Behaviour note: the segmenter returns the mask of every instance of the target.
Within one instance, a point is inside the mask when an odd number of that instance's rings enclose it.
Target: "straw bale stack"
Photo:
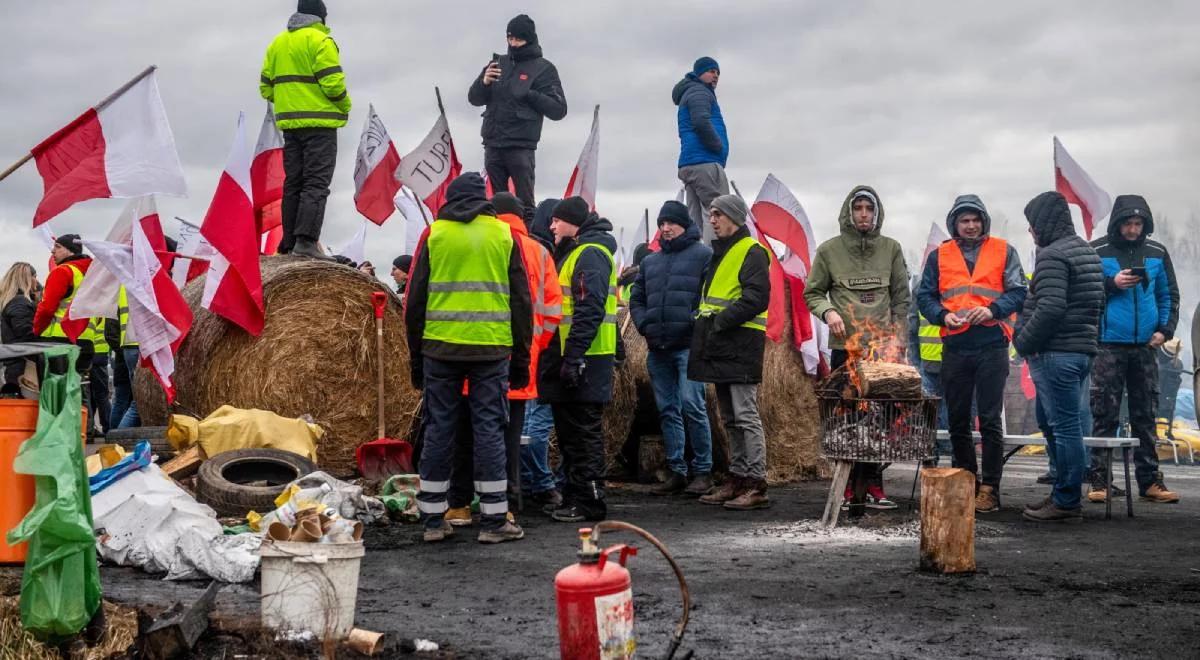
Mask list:
[[[356,270],[329,262],[287,257],[265,257],[261,259],[266,324],[260,337],[255,337],[199,306],[205,282],[200,277],[182,290],[196,320],[177,357],[175,379],[177,396],[175,409],[168,412],[162,392],[149,370],[139,370],[134,389],[143,425],[164,425],[169,412],[179,411],[202,417],[224,404],[267,410],[290,417],[308,414],[328,432],[318,447],[318,465],[333,474],[346,475],[354,471],[354,448],[376,438],[376,385],[377,353],[371,292],[387,290],[391,298],[384,318],[384,350],[387,434],[392,437],[405,437],[420,397],[410,383],[409,360],[399,299],[378,280]]]

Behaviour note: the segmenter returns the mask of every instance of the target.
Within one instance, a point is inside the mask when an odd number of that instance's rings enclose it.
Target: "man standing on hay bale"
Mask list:
[[[260,94],[266,100],[274,104],[275,122],[284,135],[284,163],[285,176],[281,209],[283,234],[278,250],[280,254],[291,254],[320,259],[327,259],[318,245],[323,224],[324,213],[337,155],[337,129],[346,124],[351,105],[340,61],[339,50],[325,23],[327,12],[323,0],[299,0],[297,10],[289,19],[286,30],[274,38],[267,51],[261,73]]]
[[[712,451],[710,431],[703,384],[687,377],[689,352],[704,279],[712,257],[712,249],[702,243],[699,227],[690,219],[687,207],[678,201],[666,201],[658,216],[660,251],[646,255],[638,269],[629,300],[629,310],[638,332],[646,338],[648,348],[647,366],[659,413],[670,477],[651,492],[661,495],[684,493],[694,496],[704,495],[711,487]],[[687,482],[688,466],[685,460],[685,417],[692,442],[692,482]]]
[[[531,297],[519,244],[508,225],[497,217],[491,202],[486,199],[483,179],[475,172],[456,178],[447,189],[447,198],[413,262],[406,304],[406,320],[413,386],[424,391],[426,430],[419,471],[421,482],[417,505],[424,518],[424,541],[438,543],[454,533],[445,520],[456,428],[462,415],[470,415],[474,436],[474,478],[480,501],[480,543],[499,543],[523,538],[523,530],[508,519],[505,435],[508,413],[507,390],[527,385],[533,314]],[[470,394],[463,396],[464,382]]]
[[[684,186],[690,217],[697,226],[706,221],[706,212],[716,197],[729,193],[729,184],[725,171],[729,150],[729,137],[715,92],[720,76],[720,66],[714,58],[705,56],[696,60],[691,70],[672,89],[672,99],[677,108],[677,125],[681,148],[678,163],[678,177]],[[713,237],[704,231],[706,240]]]
[[[555,255],[562,294],[562,317],[556,336],[542,355],[538,371],[539,402],[551,404],[566,480],[562,503],[551,512],[553,519],[562,522],[599,521],[607,516],[604,488],[605,453],[602,423],[604,406],[612,401],[612,384],[618,344],[617,329],[616,267],[613,255],[617,247],[609,221],[589,212],[589,205],[582,197],[566,198],[555,207],[551,227],[556,239]]]
[[[977,475],[976,513],[990,513],[1000,509],[999,493],[1004,461],[1004,432],[1002,418],[1005,385],[1009,374],[1009,350],[1018,311],[1026,298],[1026,281],[1017,250],[1003,239],[990,236],[991,219],[982,201],[975,194],[957,197],[945,221],[951,238],[928,255],[916,299],[923,318],[939,328],[943,346],[941,370],[942,389],[948,412],[954,466],[964,468]],[[972,431],[974,416],[971,403],[976,403],[982,440],[983,466],[980,474]]]
[[[845,199],[839,215],[840,235],[824,242],[817,249],[805,288],[804,297],[812,313],[827,323],[830,330],[831,368],[837,370],[848,361],[847,338],[854,337],[859,347],[876,353],[862,358],[902,361],[911,296],[901,243],[880,234],[885,212],[874,188],[859,185]],[[894,509],[898,506],[886,497],[882,483],[883,464],[860,463],[855,465],[850,484],[862,477],[869,478],[866,506],[877,509]],[[852,489],[848,484],[843,507],[847,507],[852,495]]]
[[[703,286],[688,361],[687,377],[694,381],[715,383],[720,413],[731,445],[730,478],[700,498],[700,502],[737,510],[768,508],[766,473],[766,444],[757,398],[758,386],[762,378],[770,287],[770,259],[766,249],[753,238],[745,224],[748,211],[744,201],[736,195],[721,195],[712,201],[709,211],[710,224],[714,232],[712,261]]]

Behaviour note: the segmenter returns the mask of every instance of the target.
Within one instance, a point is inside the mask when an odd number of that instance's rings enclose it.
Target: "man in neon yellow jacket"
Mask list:
[[[283,231],[279,252],[315,258],[325,258],[318,246],[329,188],[336,162],[337,146],[336,129],[346,125],[351,104],[339,58],[339,50],[324,22],[327,14],[323,0],[299,0],[297,12],[288,21],[287,29],[275,37],[266,52],[260,80],[260,92],[263,98],[274,104],[275,122],[284,135],[284,162],[285,178],[281,208]]]

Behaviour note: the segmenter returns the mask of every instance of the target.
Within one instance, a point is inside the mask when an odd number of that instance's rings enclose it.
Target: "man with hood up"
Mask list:
[[[1044,192],[1027,203],[1024,211],[1037,247],[1033,276],[1013,341],[1018,353],[1026,358],[1037,393],[1036,406],[1038,424],[1045,436],[1047,453],[1053,455],[1056,468],[1051,496],[1025,507],[1022,517],[1035,522],[1082,522],[1081,491],[1087,454],[1083,444],[1080,412],[1082,387],[1090,371],[1092,358],[1096,354],[1099,318],[1104,299],[1104,278],[1100,259],[1093,248],[1076,233],[1067,202],[1059,192]]]
[[[702,225],[703,240],[711,241],[714,236],[707,222],[709,208],[715,198],[729,193],[729,182],[724,172],[729,152],[729,138],[715,91],[720,75],[719,65],[715,59],[706,56],[696,60],[691,71],[673,87],[672,99],[677,108],[678,133],[681,145],[678,167],[678,176],[685,188],[688,207],[693,224]]]
[[[1138,195],[1119,195],[1114,202],[1106,236],[1092,242],[1103,263],[1106,301],[1100,321],[1100,346],[1093,365],[1093,383],[1091,405],[1094,421],[1093,433],[1099,437],[1115,437],[1118,426],[1122,398],[1127,392],[1130,427],[1140,443],[1134,452],[1137,482],[1142,499],[1160,503],[1177,503],[1180,497],[1166,488],[1159,470],[1156,450],[1157,432],[1156,422],[1159,384],[1156,352],[1158,348],[1173,337],[1178,320],[1180,295],[1172,262],[1165,246],[1148,238],[1154,230],[1154,219],[1145,198]],[[1106,502],[1106,469],[1100,450],[1092,450],[1092,485],[1087,499],[1092,502]],[[1168,419],[1173,416],[1173,411],[1165,411]]]
[[[941,378],[954,454],[953,464],[977,475],[976,513],[997,512],[1004,457],[1002,410],[1009,365],[1008,351],[1016,320],[1015,315],[1025,300],[1026,282],[1016,249],[1003,239],[990,235],[991,219],[981,199],[974,195],[958,196],[946,218],[949,239],[928,255],[916,298],[920,312],[928,322],[941,328],[942,350]],[[972,401],[976,404],[983,443],[983,468],[980,474],[972,432]]]
[[[289,19],[287,29],[274,38],[266,52],[260,78],[260,95],[273,104],[276,125],[283,132],[284,142],[283,164],[285,172],[281,210],[283,234],[278,252],[320,259],[328,259],[318,245],[337,154],[336,130],[346,124],[351,107],[338,49],[325,22],[328,13],[322,0],[299,0],[296,13]]]
[[[534,21],[522,13],[509,21],[506,32],[508,52],[490,61],[468,91],[468,101],[475,107],[485,106],[481,131],[485,154],[485,169],[494,190],[506,190],[510,179],[517,196],[529,207],[534,206],[535,164],[535,151],[541,136],[544,117],[556,121],[563,119],[567,113],[567,103],[556,67],[543,57]]]
[[[550,512],[555,521],[572,522],[603,520],[607,515],[604,487],[605,456],[602,423],[603,407],[611,401],[613,373],[618,355],[616,280],[617,276],[614,255],[617,247],[610,222],[589,211],[589,204],[580,196],[563,199],[555,208],[551,228],[556,238],[555,255],[562,295],[562,317],[554,337],[540,357],[538,372],[538,400],[551,406],[566,479],[562,503]]]
[[[508,388],[522,388],[528,383],[533,312],[530,292],[519,241],[485,196],[485,185],[479,174],[471,172],[456,178],[447,189],[447,200],[423,238],[413,262],[405,308],[413,386],[424,391],[426,435],[419,467],[421,481],[417,505],[424,519],[424,541],[438,543],[454,533],[445,519],[455,432],[461,416],[470,415],[474,438],[474,482],[480,501],[480,543],[497,543],[524,538],[522,529],[506,518],[508,512],[505,433],[509,415]],[[464,398],[464,382],[470,389]]]
[[[844,365],[849,357],[846,348],[847,339],[854,336],[861,347],[875,347],[877,357],[902,363],[911,295],[903,250],[898,242],[880,234],[885,211],[874,188],[860,185],[855,187],[845,199],[839,215],[840,235],[823,242],[817,249],[803,295],[811,311],[830,328],[831,368],[836,369]],[[867,493],[867,507],[892,510],[897,505],[886,498],[882,485],[882,464],[858,464],[852,477],[869,476],[870,482]],[[848,485],[845,497],[848,502],[853,491]]]

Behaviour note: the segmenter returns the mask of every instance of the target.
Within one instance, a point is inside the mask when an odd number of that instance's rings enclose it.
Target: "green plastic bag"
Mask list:
[[[45,369],[39,402],[39,412],[36,434],[22,444],[13,464],[14,472],[35,476],[36,498],[34,506],[17,527],[7,533],[9,544],[28,541],[28,553],[22,578],[20,613],[23,627],[42,640],[55,642],[82,631],[101,605],[101,592],[92,521],[91,502],[81,440],[81,378],[73,365],[80,351],[76,346],[66,345],[45,350]]]

